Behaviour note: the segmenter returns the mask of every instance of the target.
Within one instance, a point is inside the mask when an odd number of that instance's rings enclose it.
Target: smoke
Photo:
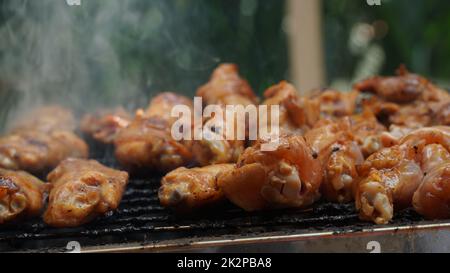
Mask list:
[[[0,118],[4,121],[9,121],[20,112],[39,105],[54,103],[60,104],[73,108],[77,113],[89,111],[99,107],[122,105],[130,109],[145,106],[150,96],[157,92],[169,89],[182,93],[193,94],[195,90],[175,90],[195,84],[185,85],[189,76],[185,71],[209,71],[220,61],[209,48],[205,48],[206,44],[194,36],[181,17],[174,13],[174,8],[185,10],[191,15],[195,15],[196,9],[188,10],[183,1],[101,0],[82,0],[80,6],[69,6],[65,0],[10,0],[0,2],[0,75],[0,84],[4,81],[8,88],[0,88],[0,99],[9,103],[0,110]],[[199,77],[194,77],[196,86],[200,83]]]

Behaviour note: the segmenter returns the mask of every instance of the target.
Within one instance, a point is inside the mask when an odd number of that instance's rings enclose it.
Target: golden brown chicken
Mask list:
[[[220,175],[230,172],[234,169],[234,164],[217,164],[209,166],[189,169],[183,167],[179,168],[169,173],[161,179],[161,186],[159,190],[159,197],[160,201],[163,206],[172,208],[179,212],[188,212],[220,203],[225,199],[223,192],[217,182]]]
[[[350,129],[353,135],[355,140],[361,149],[362,152],[365,158],[384,147],[382,146],[388,144],[386,140],[383,141],[382,136],[387,130],[377,119],[371,111],[366,109],[360,114],[356,114],[349,117],[348,118],[350,122]]]
[[[97,141],[106,144],[112,144],[118,132],[123,129],[127,127],[130,123],[132,119],[130,114],[122,108],[120,107],[113,110],[101,110],[96,112],[92,114],[86,114],[82,119],[80,123],[80,127],[82,132],[91,137]]]
[[[45,133],[40,131],[24,130],[19,133],[11,134],[0,138],[0,167],[13,170],[24,170],[34,174],[42,174],[50,170],[58,165],[63,160],[70,157],[79,158],[87,158],[88,154],[88,147],[85,142],[73,133],[68,131],[54,131]]]
[[[359,93],[359,91],[355,90],[348,92],[341,92],[336,90],[326,89],[327,90],[320,91],[320,93],[312,97],[313,100],[317,100],[320,106],[320,111],[323,117],[340,117],[349,116],[354,114],[357,108],[357,104]]]
[[[270,111],[270,106],[275,105],[279,105],[279,118],[278,116],[280,131],[281,134],[299,134],[303,133],[314,126],[314,124],[320,119],[320,106],[319,101],[301,97],[294,86],[285,81],[280,82],[280,83],[269,88],[264,92],[265,100],[262,105],[268,105],[269,115],[270,117],[275,114]],[[267,126],[271,126],[270,121]]]
[[[72,112],[64,107],[54,105],[52,106],[48,106],[40,107],[30,111],[31,112],[26,112],[22,115],[15,121],[11,130],[9,130],[13,133],[18,133],[29,130],[36,131],[44,132],[45,133],[55,131],[74,131],[76,127],[75,119]]]
[[[126,186],[128,182],[128,173],[116,170],[106,167],[94,160],[67,159],[48,175],[47,179],[51,184],[51,189],[49,197],[49,203],[43,217],[45,222],[50,226],[59,227],[73,227],[82,225],[92,220],[98,216],[103,215],[116,209],[119,205]]]
[[[276,150],[272,151],[264,151],[260,148],[264,141],[259,141],[251,147],[247,148],[241,156],[235,168],[231,172],[226,172],[219,177],[218,183],[225,195],[231,202],[247,211],[252,211],[277,208],[304,208],[314,203],[320,196],[319,190],[323,175],[323,170],[319,161],[313,157],[313,152],[307,145],[302,136],[298,135],[282,136],[279,140],[279,144]]]
[[[424,77],[414,74],[408,72],[404,66],[401,66],[397,72],[397,76],[391,77],[382,77],[378,76],[367,79],[355,84],[354,89],[365,92],[371,92],[388,101],[402,103],[411,102],[417,99],[430,88],[434,86]]]
[[[450,155],[449,151],[439,144],[432,144],[427,146],[423,149],[422,160],[422,167],[426,175],[417,191],[415,193],[413,199],[413,206],[418,213],[429,219],[441,219],[450,218]]]
[[[258,102],[257,96],[254,93],[248,82],[240,77],[237,65],[233,64],[222,64],[215,69],[208,83],[200,87],[197,91],[197,96],[202,97],[205,104],[226,105],[245,105],[254,104]]]
[[[394,146],[390,148],[386,148],[370,156],[364,163],[359,170],[362,180],[358,183],[356,191],[356,207],[362,220],[373,221],[378,224],[386,224],[391,220],[394,214],[394,206],[396,210],[405,208],[411,205],[412,196],[422,181],[423,173],[419,165],[416,161],[416,152],[414,148],[404,144],[404,146]]]
[[[427,200],[423,202],[420,197],[426,196],[433,183],[442,183],[438,181],[445,181],[445,172],[442,172],[445,168],[437,172],[433,172],[436,162],[446,161],[440,155],[445,154],[435,147],[436,144],[448,151],[450,148],[450,127],[431,127],[416,130],[401,138],[398,145],[383,149],[369,157],[361,166],[358,170],[362,178],[356,189],[356,207],[359,211],[361,219],[366,220],[373,221],[378,224],[384,224],[389,222],[392,218],[395,210],[401,209],[411,206],[413,197],[416,196],[414,200],[418,207],[418,211],[422,212],[430,208],[421,209],[421,204],[429,205],[434,201]]]
[[[305,136],[306,141],[313,151],[314,155],[318,158],[322,165],[324,170],[321,191],[324,197],[329,201],[343,203],[353,201],[354,192],[354,184],[358,181],[359,177],[356,168],[356,166],[362,163],[364,158],[360,148],[355,140],[351,130],[351,124],[349,118],[344,118],[337,121],[333,121],[324,119],[317,123],[316,127],[306,133]]]
[[[47,185],[34,176],[22,171],[13,171],[2,169],[0,169],[0,225],[5,223],[23,218],[34,217],[40,215],[44,207],[47,189]]]
[[[14,124],[12,131],[8,134],[0,138],[0,167],[13,170],[23,170],[40,175],[50,170],[55,167],[63,160],[69,157],[82,158],[87,158],[88,154],[88,145],[74,133],[75,124],[72,112],[65,108],[58,106],[49,106],[38,108],[23,116]]]
[[[213,73],[209,82],[198,89],[197,96],[202,98],[204,106],[211,105],[221,106],[223,113],[225,113],[226,106],[240,106],[245,107],[249,105],[254,105],[258,101],[256,96],[247,81],[240,77],[237,66],[233,64],[221,64]],[[216,127],[208,132],[211,134],[217,134],[217,138],[214,139],[202,137],[201,140],[195,140],[193,143],[193,151],[197,162],[202,166],[213,164],[237,162],[238,156],[243,152],[245,146],[245,141],[247,137],[247,131],[243,139],[239,139],[236,132],[231,136],[227,136],[226,127],[231,125],[235,128],[238,123],[236,117],[229,119],[224,115],[225,122],[224,126]],[[206,125],[208,121],[213,121],[210,119],[206,119],[203,124]],[[245,123],[241,125],[247,126]]]
[[[190,164],[193,158],[191,148],[193,142],[186,140],[177,141],[173,139],[171,132],[171,128],[177,118],[171,116],[172,108],[177,105],[184,105],[190,108],[193,114],[193,106],[191,100],[185,97],[169,92],[164,92],[155,97],[151,102],[149,107],[145,111],[139,110],[134,119],[127,128],[119,131],[114,141],[116,158],[123,166],[132,171],[138,171],[155,170],[165,172]]]

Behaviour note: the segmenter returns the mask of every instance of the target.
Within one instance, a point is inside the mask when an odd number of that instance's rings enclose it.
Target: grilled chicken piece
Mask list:
[[[15,121],[11,130],[9,130],[13,133],[18,133],[30,130],[34,131],[38,131],[46,133],[54,131],[74,131],[76,127],[76,123],[72,112],[64,107],[58,106],[46,106],[38,108],[26,113],[20,117]]]
[[[70,157],[79,158],[88,158],[88,147],[85,142],[73,133],[68,131],[59,131],[45,132],[29,130],[24,132],[7,135],[0,138],[0,167],[13,170],[24,170],[34,174],[41,174],[54,168],[63,160]]]
[[[44,202],[47,189],[47,185],[34,176],[22,171],[12,171],[4,169],[0,169],[0,224],[2,224],[22,218],[25,218],[39,216],[44,207]]]
[[[439,144],[427,145],[423,150],[422,157],[422,168],[426,174],[421,185],[415,193],[413,199],[413,206],[418,213],[430,219],[441,219],[450,218],[450,155],[449,151]]]
[[[145,111],[141,110],[137,111],[136,116],[127,128],[119,131],[114,142],[115,146],[115,154],[117,159],[123,166],[132,171],[153,170],[164,172],[170,171],[179,167],[187,165],[192,161],[192,152],[191,150],[192,142],[183,140],[177,141],[172,138],[171,131],[171,127],[178,119],[171,116],[172,108],[177,105],[185,105],[191,108],[191,113],[194,113],[192,102],[188,98],[168,92],[164,92],[155,97],[151,102],[149,107]]]
[[[374,114],[369,110],[366,109],[360,114],[353,115],[349,117],[351,130],[354,136],[355,140],[361,149],[364,156],[367,157],[372,154],[381,149],[385,145],[389,144],[386,140],[386,136],[382,138],[383,133],[387,132],[386,128],[380,123],[378,121]]]
[[[359,147],[352,141],[346,141],[341,144],[337,143],[333,145],[332,152],[325,166],[325,176],[322,183],[321,192],[322,194],[328,201],[340,203],[347,203],[354,200],[354,192],[355,186],[358,181],[359,177],[357,170],[357,166],[361,164],[364,160],[364,158]]]
[[[323,171],[319,160],[313,157],[313,152],[307,145],[301,135],[293,135],[291,136],[281,136],[277,149],[273,151],[264,151],[260,148],[263,141],[259,141],[251,147],[247,148],[240,157],[236,167],[232,171],[226,172],[219,177],[218,183],[225,195],[231,202],[247,211],[252,211],[275,208],[303,208],[308,206],[315,202],[320,196],[319,189],[322,181]]]
[[[405,103],[414,101],[430,88],[434,86],[424,77],[414,74],[409,73],[403,65],[397,70],[397,76],[391,77],[382,77],[378,76],[367,79],[355,84],[354,88],[363,92],[371,92],[384,99],[391,102]]]
[[[386,224],[392,219],[394,211],[410,206],[414,195],[418,211],[424,214],[428,213],[429,207],[424,209],[420,206],[431,204],[437,198],[420,198],[427,195],[433,186],[440,185],[441,181],[445,181],[446,173],[444,168],[437,172],[432,171],[442,164],[436,164],[447,160],[440,155],[445,154],[433,145],[437,144],[448,152],[450,148],[450,127],[431,127],[416,130],[403,137],[397,145],[383,149],[369,157],[358,170],[362,179],[356,190],[356,206],[360,213],[360,218],[364,220],[371,220],[378,224]]]
[[[74,117],[70,111],[60,106],[49,106],[39,108],[23,116],[18,120],[10,133],[0,138],[0,167],[13,170],[24,170],[34,174],[40,175],[54,168],[63,160],[69,157],[82,158],[87,158],[88,154],[88,147],[85,142],[73,133],[75,126]]]
[[[318,123],[315,128],[309,131],[305,135],[306,142],[312,149],[314,154],[320,161],[324,169],[324,178],[322,184],[321,191],[324,197],[329,201],[343,203],[353,201],[354,192],[354,184],[358,181],[359,177],[356,168],[356,166],[362,163],[364,158],[360,148],[355,140],[351,130],[351,124],[349,118],[345,118],[337,121],[326,120],[322,120]]]
[[[320,119],[320,102],[316,100],[300,97],[294,86],[285,81],[280,82],[280,83],[269,88],[264,92],[265,100],[262,105],[268,105],[269,116],[273,115],[270,110],[270,106],[275,105],[279,105],[279,125],[281,134],[292,134],[303,133],[314,126],[314,124]],[[270,122],[266,125],[270,127]],[[271,121],[269,117],[267,121]]]
[[[101,110],[96,112],[92,114],[86,114],[81,121],[80,126],[82,132],[90,136],[97,141],[106,144],[112,144],[118,132],[123,129],[127,127],[130,123],[132,118],[130,114],[122,108],[120,107],[113,110]]]
[[[48,207],[43,216],[45,223],[51,226],[58,227],[72,227],[79,226],[88,222],[100,215],[104,215],[116,209],[119,205],[126,186],[128,182],[128,173],[116,170],[106,167],[94,160],[66,159],[46,177],[51,184],[51,188]]]
[[[197,96],[202,97],[204,105],[217,105],[223,108],[223,114],[227,105],[244,107],[257,103],[257,98],[247,81],[241,78],[238,72],[238,67],[233,64],[222,64],[214,71],[209,82],[198,89]],[[238,139],[236,131],[233,140],[226,136],[226,126],[232,126],[236,127],[237,122],[236,118],[230,120],[226,120],[227,125],[220,128],[215,127],[214,130],[208,130],[208,134],[217,134],[217,138],[213,139],[202,138],[193,142],[193,152],[197,162],[202,166],[221,163],[229,163],[236,162],[239,156],[243,151],[245,147],[245,139]],[[205,126],[209,121],[213,123],[213,119],[208,119],[204,121]]]
[[[357,100],[359,95],[359,91],[355,90],[348,92],[343,92],[327,89],[320,92],[319,94],[312,97],[313,100],[317,100],[320,106],[320,111],[323,117],[341,117],[353,115],[355,113],[357,106]]]
[[[231,172],[234,168],[234,164],[218,164],[199,168],[188,169],[184,167],[179,168],[169,173],[161,179],[161,186],[159,190],[159,199],[162,205],[163,206],[172,208],[179,212],[188,212],[222,202],[225,198],[223,192],[218,185],[217,181],[220,175],[224,173]]]
[[[392,219],[394,212],[394,206],[396,210],[405,208],[411,205],[412,196],[421,183],[423,177],[423,173],[419,165],[416,161],[416,150],[412,147],[407,145],[397,146],[386,148],[370,156],[362,165],[359,170],[362,179],[357,186],[356,191],[356,207],[362,220],[373,221],[378,224],[386,224]]]
[[[240,77],[237,65],[233,64],[223,64],[215,69],[208,83],[200,87],[197,91],[197,96],[202,97],[205,104],[224,105],[243,105],[256,104],[258,101],[257,97],[254,93],[248,82]]]

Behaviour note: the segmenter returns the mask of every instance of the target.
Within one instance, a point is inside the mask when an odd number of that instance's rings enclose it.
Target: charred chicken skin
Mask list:
[[[159,192],[159,197],[161,204],[165,207],[172,208],[179,212],[190,212],[202,208],[220,203],[225,199],[223,192],[218,185],[218,178],[223,174],[232,171],[234,168],[234,164],[217,164],[209,166],[189,169],[183,167],[179,168],[169,173],[162,178],[161,185]]]
[[[145,111],[141,110],[137,111],[136,116],[127,128],[119,131],[114,141],[116,158],[123,166],[132,171],[153,170],[164,172],[170,171],[179,167],[187,165],[192,161],[192,142],[183,140],[177,141],[172,138],[171,132],[171,128],[173,124],[177,119],[171,116],[172,108],[177,105],[185,105],[191,108],[191,113],[194,112],[191,100],[185,97],[168,92],[164,92],[155,97],[151,102],[149,107]]]
[[[313,152],[307,145],[302,136],[298,135],[293,135],[289,136],[281,136],[278,147],[275,151],[265,151],[261,150],[261,145],[264,141],[259,141],[254,145],[246,149],[240,157],[236,167],[232,170],[221,175],[218,181],[219,186],[223,191],[225,195],[231,202],[247,211],[254,211],[266,209],[283,208],[304,208],[314,203],[320,196],[319,188],[322,181],[323,173],[322,167],[318,159],[313,157]]]
[[[240,106],[244,107],[257,103],[257,98],[247,81],[240,77],[237,66],[233,64],[222,64],[214,71],[209,82],[198,89],[197,96],[202,97],[204,105],[218,105],[224,110],[227,105],[232,106]],[[221,163],[229,163],[236,162],[239,155],[243,152],[245,144],[245,140],[239,140],[235,135],[233,140],[226,137],[225,125],[220,129],[215,127],[215,131],[211,130],[210,134],[219,134],[219,138],[214,140],[204,138],[193,142],[193,151],[197,162],[202,166]],[[235,126],[237,120],[233,119],[231,120],[226,120],[227,126]],[[209,122],[206,119],[204,123]]]
[[[22,171],[12,171],[4,169],[0,169],[0,225],[9,222],[20,219],[39,216],[43,210],[45,197],[47,190],[47,185],[34,176]]]
[[[119,131],[127,127],[130,123],[132,118],[130,114],[123,109],[122,107],[112,110],[102,110],[92,114],[86,114],[81,121],[80,126],[82,132],[91,137],[97,141],[106,144],[112,144],[115,138]]]
[[[106,167],[94,160],[70,159],[66,159],[46,177],[51,184],[48,206],[43,216],[45,223],[51,226],[58,227],[72,227],[79,226],[93,220],[96,216],[104,215],[116,209],[119,205],[126,186],[128,182],[128,173],[116,170]]]

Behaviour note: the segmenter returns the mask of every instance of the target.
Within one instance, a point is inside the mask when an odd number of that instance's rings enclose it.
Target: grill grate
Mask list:
[[[161,241],[203,237],[237,235],[246,236],[276,231],[300,233],[315,230],[357,231],[373,225],[359,221],[352,204],[341,205],[326,203],[320,203],[307,210],[290,210],[247,213],[229,204],[215,209],[214,213],[205,212],[187,217],[178,216],[159,205],[157,194],[159,186],[160,176],[156,176],[150,179],[132,178],[125,193],[121,204],[118,210],[82,227],[61,229],[48,228],[40,219],[30,220],[19,224],[0,227],[0,251],[64,251],[67,243],[74,240],[85,246],[98,246],[131,243],[137,242],[143,244],[156,243]],[[397,216],[392,225],[409,224],[422,218],[410,211],[405,211]],[[100,160],[105,165],[117,167],[108,151],[106,160]]]

